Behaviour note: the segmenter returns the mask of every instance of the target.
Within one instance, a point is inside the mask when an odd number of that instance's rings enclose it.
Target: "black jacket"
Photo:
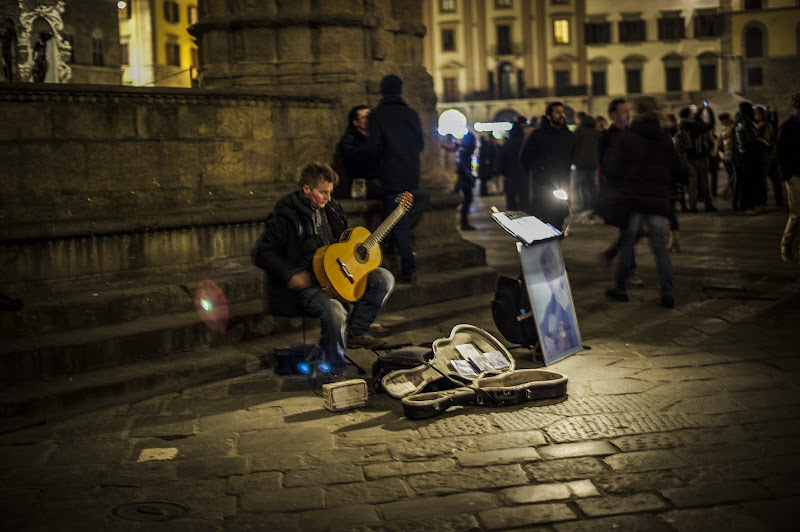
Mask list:
[[[643,117],[633,121],[630,128],[615,136],[604,161],[602,170],[610,186],[619,191],[624,199],[620,204],[620,208],[632,212],[665,216],[669,213],[669,190],[674,183],[685,181],[684,171],[673,143],[660,126],[658,119]]]
[[[312,261],[315,251],[319,248],[336,242],[347,227],[346,217],[341,207],[335,200],[331,199],[319,213],[325,220],[319,219],[315,224],[315,210],[311,206],[309,200],[298,190],[280,199],[275,205],[271,214],[267,217],[263,231],[251,252],[253,264],[265,271],[265,282],[270,314],[289,316],[299,315],[300,311],[294,292],[288,288],[288,282],[295,274],[304,271],[312,271]],[[327,223],[332,233],[327,233],[319,222]]]
[[[594,119],[587,117],[581,125],[576,129],[574,133],[576,145],[575,148],[575,165],[578,170],[595,170],[598,165],[598,148],[600,133],[596,130]]]
[[[793,176],[800,176],[800,134],[800,118],[795,114],[791,114],[783,123],[779,129],[777,139],[777,149],[776,158],[780,171],[782,180],[788,180]]]
[[[380,103],[371,113],[369,119],[369,140],[370,148],[377,158],[380,166],[380,177],[384,192],[394,194],[418,188],[420,177],[420,154],[424,146],[424,140],[419,115],[404,102],[400,96],[384,96]]]
[[[556,128],[551,125],[547,117],[543,117],[540,126],[529,134],[522,146],[520,154],[520,162],[531,179],[533,189],[542,189],[559,188],[561,182],[570,180],[570,167],[573,161],[575,145],[575,137],[566,126]]]
[[[354,126],[350,125],[345,134],[340,140],[340,148],[345,172],[347,177],[351,180],[361,178],[368,180],[379,177],[379,166],[375,156],[369,151],[368,138],[359,131]]]
[[[498,163],[498,171],[508,180],[513,183],[521,183],[527,181],[527,175],[519,159],[519,155],[524,138],[523,130],[522,126],[515,123],[509,133],[509,137],[499,150]]]

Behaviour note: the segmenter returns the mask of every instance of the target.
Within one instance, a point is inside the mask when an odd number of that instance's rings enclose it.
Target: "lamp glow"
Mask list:
[[[568,197],[567,193],[562,189],[557,189],[553,191],[554,196],[559,199],[565,201],[569,198]]]
[[[121,0],[117,2],[117,8],[121,10],[126,8],[127,7],[127,3],[125,1]]]

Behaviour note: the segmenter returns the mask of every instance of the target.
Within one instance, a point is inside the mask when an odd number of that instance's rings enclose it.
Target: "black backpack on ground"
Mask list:
[[[383,392],[381,381],[385,375],[395,370],[415,368],[428,362],[433,359],[434,355],[431,346],[413,346],[407,345],[394,348],[381,348],[385,350],[384,355],[379,355],[372,366],[372,378],[371,387],[374,393],[379,393]]]
[[[497,281],[495,294],[491,304],[491,311],[494,322],[498,330],[509,342],[525,346],[535,346],[538,342],[538,336],[533,316],[519,321],[515,318],[531,311],[530,299],[522,275],[516,279],[500,275]]]

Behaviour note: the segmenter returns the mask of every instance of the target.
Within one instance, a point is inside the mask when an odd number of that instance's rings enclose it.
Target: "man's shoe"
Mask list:
[[[386,345],[387,341],[381,338],[376,338],[368,334],[356,335],[348,334],[347,339],[347,347],[354,349],[362,348],[369,349],[375,349]]]
[[[461,226],[461,230],[464,231],[472,231],[476,230],[476,227],[469,224],[462,224]]]
[[[415,273],[413,274],[404,273],[404,272],[399,274],[396,278],[398,282],[403,283],[416,283],[417,281],[417,276]]]
[[[667,308],[673,308],[675,307],[675,303],[674,296],[670,294],[662,294],[661,297],[660,301],[660,305]]]
[[[644,283],[638,275],[637,271],[633,270],[630,274],[628,280],[629,285],[633,287],[640,288],[644,287]]]
[[[629,299],[627,293],[623,293],[619,292],[612,288],[605,290],[605,296],[610,299],[618,301],[628,301]]]

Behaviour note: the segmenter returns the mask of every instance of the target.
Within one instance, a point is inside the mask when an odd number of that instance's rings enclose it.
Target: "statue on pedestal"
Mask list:
[[[51,39],[53,35],[51,32],[41,31],[37,40],[33,48],[33,64],[32,75],[35,82],[39,83],[44,82],[48,67],[48,62],[46,57],[47,47],[47,42]]]

